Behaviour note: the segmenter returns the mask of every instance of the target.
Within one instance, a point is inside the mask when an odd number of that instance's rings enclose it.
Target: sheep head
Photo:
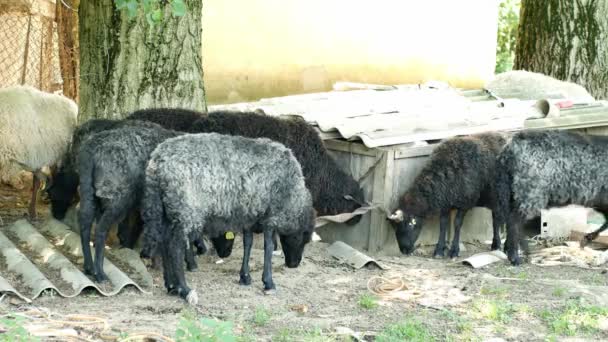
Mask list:
[[[395,228],[396,237],[401,253],[408,255],[412,253],[415,249],[415,244],[420,234],[423,224],[422,218],[405,212],[401,209],[397,209],[396,211],[387,217],[387,218]]]
[[[62,220],[65,216],[68,210],[74,203],[78,191],[79,177],[75,172],[65,172],[61,170],[53,177],[51,181],[47,182],[44,190],[48,195],[51,205],[51,212],[53,217],[58,220]]]
[[[404,219],[404,215],[402,210],[398,209],[392,214],[388,217],[388,219],[395,222],[396,223],[402,222]]]
[[[302,259],[305,246],[311,241],[314,229],[315,215],[315,211],[311,206],[308,210],[304,210],[299,217],[299,223],[300,229],[291,234],[278,234],[285,259],[285,265],[289,268],[293,268],[298,267]]]
[[[312,231],[303,231],[288,235],[283,235],[279,234],[281,245],[285,259],[285,265],[289,268],[294,268],[298,267],[302,259],[303,255],[304,248],[307,243],[311,241],[312,235]]]
[[[234,240],[234,234],[231,232],[226,232],[215,237],[211,237],[210,239],[215,250],[217,254],[220,258],[226,258],[230,256],[233,248]]]

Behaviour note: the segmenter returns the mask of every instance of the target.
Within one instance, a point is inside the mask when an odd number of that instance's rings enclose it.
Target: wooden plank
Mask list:
[[[393,175],[394,151],[383,151],[383,156],[380,162],[376,167],[374,174],[372,198],[372,202],[380,204],[381,208],[385,208],[389,205],[392,190]],[[381,210],[372,210],[371,217],[368,245],[368,253],[376,253],[383,247],[386,235],[390,228],[386,219],[386,214]]]
[[[431,154],[433,150],[437,147],[438,144],[429,144],[429,145],[417,147],[412,147],[395,150],[395,159],[402,159],[415,157],[426,156]]]
[[[376,157],[379,153],[377,150],[368,148],[360,143],[351,142],[336,140],[324,140],[323,142],[326,147],[331,150],[341,151],[342,152],[353,153],[367,156]]]
[[[390,211],[393,187],[395,187],[395,176],[394,178],[395,169],[394,165],[395,161],[395,155],[394,151],[389,151],[386,156],[386,161],[384,182],[382,208]],[[377,245],[376,251],[383,249],[387,236],[392,232],[394,232],[392,226],[386,216],[387,213],[383,210],[374,210],[379,217],[379,225],[376,226],[376,232],[375,237]]]
[[[322,140],[329,140],[338,139],[342,138],[340,134],[337,132],[320,132],[320,131],[318,132],[321,139]]]

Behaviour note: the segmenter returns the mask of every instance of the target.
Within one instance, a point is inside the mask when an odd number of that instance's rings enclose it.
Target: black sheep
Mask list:
[[[98,283],[107,279],[103,269],[103,260],[106,235],[110,225],[124,220],[129,213],[139,209],[143,192],[145,168],[151,154],[158,144],[167,139],[178,135],[179,133],[167,130],[153,123],[133,120],[130,124],[120,127],[92,134],[88,138],[81,142],[78,152],[77,168],[80,181],[80,202],[79,219],[84,261],[84,269],[87,274],[94,275]],[[89,244],[91,226],[96,217],[97,221],[95,236],[95,263],[93,264]]]
[[[193,122],[205,116],[205,114],[201,112],[179,108],[150,108],[148,109],[143,109],[137,110],[125,117],[125,120],[138,120],[152,122],[160,125],[165,128],[177,131],[187,132],[191,130]]]
[[[396,237],[402,254],[411,254],[415,249],[415,243],[422,229],[424,218],[434,214],[440,213],[440,234],[433,256],[444,256],[451,209],[457,209],[454,225],[454,236],[449,254],[451,258],[459,256],[459,247],[460,231],[466,212],[476,206],[486,207],[493,211],[493,236],[492,249],[500,249],[500,242],[499,228],[505,221],[500,217],[496,217],[494,210],[496,203],[496,194],[494,190],[494,181],[497,157],[506,142],[506,137],[499,133],[486,133],[469,136],[451,138],[440,143],[431,154],[428,162],[415,179],[412,185],[401,197],[398,209],[389,218],[396,227]]]
[[[80,145],[82,141],[92,134],[114,128],[121,124],[121,121],[105,119],[92,119],[78,126],[74,131],[71,145],[68,150],[61,167],[57,171],[52,179],[50,180],[45,189],[50,199],[52,216],[58,220],[64,219],[67,211],[74,202],[77,195],[77,191],[79,179],[77,172],[77,156]]]

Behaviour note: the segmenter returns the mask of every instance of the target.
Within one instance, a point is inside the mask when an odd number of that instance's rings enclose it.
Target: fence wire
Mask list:
[[[61,76],[59,60],[58,39],[56,23],[53,19],[39,15],[19,12],[0,12],[0,87],[4,87],[22,84],[33,86],[44,91],[53,92],[61,90],[63,82]]]

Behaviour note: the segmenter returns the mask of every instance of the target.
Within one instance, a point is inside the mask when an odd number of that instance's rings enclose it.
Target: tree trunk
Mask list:
[[[78,48],[78,8],[80,0],[56,0],[56,18],[57,26],[59,55],[61,74],[63,81],[63,94],[68,97],[78,102],[79,59]]]
[[[79,10],[80,56],[81,75],[80,80],[80,108],[79,121],[83,122],[91,118],[120,118],[137,109],[157,107],[178,107],[202,111],[206,111],[204,95],[201,50],[201,24],[202,0],[186,0],[187,10],[185,17],[172,17],[170,4],[165,6],[163,21],[150,26],[142,13],[132,20],[128,19],[127,14],[116,10],[113,0],[94,0],[81,2]]]
[[[608,99],[608,43],[608,0],[550,0],[546,1],[528,0],[522,0],[516,48],[515,69],[520,69],[542,73],[561,80],[574,82],[583,86],[597,99]]]

